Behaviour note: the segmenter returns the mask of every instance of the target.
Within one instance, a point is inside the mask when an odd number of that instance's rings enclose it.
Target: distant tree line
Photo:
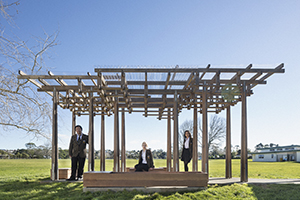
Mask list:
[[[50,145],[45,145],[37,146],[33,143],[26,143],[26,149],[8,150],[0,150],[0,159],[47,159],[51,158],[51,149]],[[164,150],[160,149],[158,150],[153,150],[152,153],[154,159],[166,159],[167,154]],[[126,157],[129,159],[138,159],[140,150],[129,150],[131,151],[126,151]],[[69,158],[69,151],[70,150],[66,149],[59,148],[59,159],[65,159]],[[114,151],[108,150],[107,149],[105,153],[107,159],[113,159],[114,155]],[[99,159],[100,157],[100,151],[96,150],[94,156],[95,154],[95,159]]]
[[[0,150],[0,159],[47,159],[51,158],[51,148],[50,144],[48,144],[37,146],[33,143],[25,143],[26,149],[8,150]],[[210,147],[209,154],[209,159],[225,159],[226,147],[222,148],[217,144],[212,143]],[[161,149],[153,150],[152,153],[154,159],[167,159],[167,152]],[[234,145],[236,146],[231,146],[231,158],[235,159],[239,159],[241,151],[239,145]],[[126,153],[126,159],[138,159],[140,150],[127,150]],[[69,150],[65,149],[59,148],[59,159],[65,159],[69,158]],[[262,143],[255,145],[255,148],[264,148],[275,147],[279,145],[272,143],[263,145]],[[114,155],[114,151],[109,149],[105,151],[105,155],[106,159],[113,159]],[[95,159],[100,159],[100,150],[95,150]],[[198,158],[202,159],[201,158],[201,153],[198,152]],[[251,156],[251,152],[248,148],[248,155]],[[173,154],[171,151],[171,157]],[[181,155],[181,153],[178,154]]]
[[[12,159],[47,159],[51,158],[51,147],[49,144],[37,146],[33,143],[25,143],[26,149],[8,150],[0,150],[0,158],[5,159],[5,158]]]
[[[264,148],[270,148],[277,147],[280,145],[278,144],[271,143],[269,144],[264,144],[260,143],[256,145],[255,148],[255,149]]]
[[[33,143],[25,143],[26,148],[14,150],[0,150],[0,159],[51,159],[51,148],[50,144],[43,145],[37,146]],[[209,153],[209,159],[224,159],[225,157],[226,147],[222,149],[217,144],[211,146]],[[161,149],[156,150],[152,150],[152,154],[154,159],[167,159],[167,152]],[[126,153],[126,159],[138,159],[140,150],[127,150]],[[69,159],[69,150],[65,149],[59,148],[59,159]],[[240,152],[239,145],[235,145],[231,150],[231,158],[239,158]],[[114,151],[108,149],[105,152],[106,159],[113,159],[114,155]],[[95,159],[100,159],[100,150],[95,150]],[[201,158],[201,153],[198,153],[198,158]],[[171,151],[171,156],[173,155]],[[247,151],[250,153],[250,150]]]

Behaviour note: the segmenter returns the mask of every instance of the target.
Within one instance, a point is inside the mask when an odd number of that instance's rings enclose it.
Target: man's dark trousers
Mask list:
[[[79,153],[77,157],[72,157],[72,172],[71,177],[74,178],[76,177],[76,172],[78,167],[78,171],[77,178],[82,178],[85,161],[85,158],[81,158],[79,155]],[[79,163],[79,167],[78,165]]]

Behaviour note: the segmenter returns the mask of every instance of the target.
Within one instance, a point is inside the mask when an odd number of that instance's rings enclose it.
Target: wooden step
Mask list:
[[[164,186],[177,186],[200,187],[206,187],[208,182],[208,177],[207,173],[197,172],[162,172],[158,173],[144,172],[94,172],[85,172],[83,178],[83,186],[86,187],[94,187],[92,188],[99,187],[141,187]]]

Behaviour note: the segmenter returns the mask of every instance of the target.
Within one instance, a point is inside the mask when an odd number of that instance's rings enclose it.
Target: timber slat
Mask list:
[[[190,108],[191,105],[188,100],[195,95],[200,97],[204,94],[202,89],[205,84],[207,91],[210,95],[209,99],[215,99],[220,97],[214,97],[214,95],[222,97],[222,91],[226,89],[228,85],[233,85],[237,87],[241,87],[246,84],[249,89],[247,96],[253,95],[252,88],[259,84],[266,84],[266,79],[275,73],[284,73],[283,63],[273,69],[269,68],[253,68],[251,63],[245,68],[214,68],[209,64],[206,68],[200,67],[181,67],[177,66],[173,68],[166,67],[160,68],[145,67],[139,68],[132,67],[108,68],[95,68],[95,72],[99,75],[93,75],[88,72],[87,75],[55,75],[51,72],[46,75],[28,75],[20,70],[18,79],[27,79],[38,87],[38,91],[43,91],[52,96],[55,89],[58,93],[60,98],[58,106],[69,109],[77,115],[88,113],[88,109],[83,109],[89,105],[85,104],[86,94],[90,92],[97,93],[94,97],[102,101],[95,101],[94,112],[97,112],[98,107],[104,107],[106,111],[101,114],[110,116],[113,112],[114,97],[125,98],[125,110],[130,113],[135,112],[134,107],[134,96],[138,96],[143,98],[142,105],[138,108],[144,108],[144,116],[148,116],[149,108],[158,108],[157,114],[158,119],[163,119],[162,113],[164,109],[173,108],[168,105],[170,94],[174,100],[175,91],[180,97],[178,103],[178,111],[180,112],[185,107]],[[208,109],[212,109],[212,112],[218,113],[227,107],[226,103],[216,103],[207,103]],[[154,101],[154,105],[151,105],[153,101],[152,99],[155,95],[162,96],[161,100]],[[237,102],[242,101],[238,98],[243,94],[239,92],[235,94]],[[50,85],[46,80],[51,79],[59,84]],[[79,83],[74,85],[69,85],[63,79],[75,82]],[[150,78],[157,73],[164,78]],[[69,94],[71,90],[75,94],[71,97]],[[242,78],[251,75],[252,74],[251,78]],[[211,105],[216,105],[215,109]],[[75,101],[79,98],[80,102]],[[197,103],[201,104],[202,100]],[[120,99],[119,102],[124,102]]]

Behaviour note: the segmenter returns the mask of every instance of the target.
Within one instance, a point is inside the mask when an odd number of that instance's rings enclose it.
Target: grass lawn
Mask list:
[[[275,179],[300,178],[300,163],[290,162],[252,162],[252,160],[248,160],[248,174],[249,178]],[[209,160],[209,177],[225,177],[225,159],[216,159],[214,160]],[[240,177],[240,159],[232,159],[232,177]],[[59,168],[66,168],[71,166],[71,162],[70,159],[59,160]],[[166,160],[162,159],[155,159],[154,162],[155,167],[166,167]],[[113,165],[113,159],[106,159],[106,171],[112,171]],[[129,167],[133,167],[138,161],[134,159],[127,159],[126,166]],[[100,160],[95,160],[95,171],[100,171]],[[183,162],[180,161],[180,171],[184,171],[184,167]],[[199,172],[201,169],[201,161],[198,162],[199,168],[198,166]],[[189,165],[189,172],[192,168],[191,162]],[[87,171],[87,160],[85,166],[85,171]],[[48,164],[48,168],[50,171],[50,160]]]
[[[195,192],[181,193],[160,194],[156,193],[152,194],[144,194],[136,191],[130,192],[125,191],[121,192],[114,192],[110,191],[106,192],[86,193],[82,193],[82,183],[55,182],[53,183],[40,183],[41,180],[45,180],[50,178],[50,170],[51,160],[25,160],[0,160],[0,199],[300,199],[300,185],[284,185],[268,184],[258,185],[236,184],[228,186],[209,186],[207,189]],[[249,178],[300,178],[300,163],[288,162],[278,162],[274,163],[260,162],[253,162],[249,159]],[[210,177],[224,177],[225,171],[225,160],[210,160],[209,166],[210,168]],[[239,177],[240,166],[239,166],[240,160],[232,160],[233,177]],[[59,160],[59,168],[70,167],[70,159]],[[155,167],[162,167],[166,165],[166,160],[154,160]],[[113,160],[106,160],[106,171],[112,170]],[[137,162],[137,160],[127,160],[126,167],[133,167]],[[100,161],[96,159],[95,164],[95,170],[100,169]],[[183,171],[183,165],[180,161],[180,170]],[[199,169],[201,169],[201,162],[199,162]],[[85,168],[87,171],[87,161]]]

